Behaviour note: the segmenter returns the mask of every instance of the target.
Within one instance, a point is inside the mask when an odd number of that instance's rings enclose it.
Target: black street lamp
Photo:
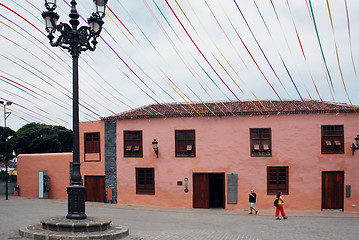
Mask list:
[[[7,102],[1,101],[0,100],[0,104],[3,105],[4,113],[4,126],[6,129],[6,122],[7,118],[11,115],[11,112],[7,112],[6,110],[6,106],[8,106],[12,105],[12,102],[6,101]]]
[[[6,101],[7,102],[1,101],[0,100],[0,104],[3,105],[4,113],[4,128],[6,128],[6,122],[7,118],[11,115],[11,112],[7,112],[6,110],[6,106],[8,106],[12,105],[12,102]],[[6,168],[5,177],[6,184],[5,195],[6,195],[5,199],[8,200],[8,158],[9,157],[5,156],[5,170]],[[7,138],[6,141],[8,140]]]
[[[75,0],[70,1],[71,7],[69,24],[60,22],[58,25],[57,22],[60,16],[54,11],[56,8],[56,0],[45,0],[45,6],[47,10],[42,13],[46,26],[46,31],[49,33],[47,37],[50,41],[51,46],[56,47],[60,47],[68,50],[72,57],[73,61],[73,170],[71,176],[71,182],[69,187],[67,187],[68,197],[68,213],[66,218],[71,219],[86,219],[85,208],[85,194],[86,188],[83,186],[80,171],[79,146],[79,117],[78,82],[78,61],[80,53],[87,50],[94,51],[98,42],[96,40],[99,36],[102,29],[103,21],[102,19],[105,15],[106,4],[108,0],[92,0],[96,6],[96,11],[91,17],[87,19],[89,26],[82,26],[78,28],[79,23],[78,19],[79,15],[76,9],[77,4]],[[55,39],[54,33],[57,33],[57,39]]]

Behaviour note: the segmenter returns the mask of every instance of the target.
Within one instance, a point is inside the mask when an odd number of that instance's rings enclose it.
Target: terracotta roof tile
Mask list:
[[[301,100],[287,100],[283,101],[275,100],[265,100],[261,101],[229,101],[207,102],[197,102],[192,104],[191,106],[185,103],[170,103],[154,104],[138,108],[134,110],[123,112],[114,116],[103,117],[102,120],[146,118],[156,118],[179,117],[218,116],[245,115],[292,114],[325,113],[350,113],[359,112],[359,106],[352,106],[348,104],[325,102],[314,100],[305,100],[305,106]]]

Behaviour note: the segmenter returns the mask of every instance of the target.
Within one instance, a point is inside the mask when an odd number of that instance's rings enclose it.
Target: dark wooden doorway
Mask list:
[[[225,195],[224,194],[225,184],[224,177],[224,173],[193,173],[193,208],[224,208],[224,203],[225,203],[224,199]]]
[[[323,171],[322,174],[322,210],[325,209],[333,209],[344,210],[344,175],[344,171]]]
[[[105,177],[103,176],[85,176],[86,197],[86,201],[99,202],[105,202]]]

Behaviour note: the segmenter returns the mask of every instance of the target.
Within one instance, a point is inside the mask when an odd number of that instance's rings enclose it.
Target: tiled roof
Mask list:
[[[102,120],[123,119],[152,118],[182,117],[215,116],[248,115],[288,114],[328,113],[352,113],[359,112],[359,106],[353,106],[348,104],[325,102],[314,100],[305,100],[305,106],[301,100],[283,100],[285,101],[274,100],[252,101],[247,100],[242,102],[238,101],[199,102],[189,104],[185,103],[170,103],[154,104],[138,108],[134,110],[123,112],[114,116],[103,117]]]

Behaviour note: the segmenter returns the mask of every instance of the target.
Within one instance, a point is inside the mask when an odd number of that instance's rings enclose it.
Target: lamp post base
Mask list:
[[[68,199],[68,213],[66,217],[68,219],[75,219],[77,220],[86,219],[85,208],[85,197],[86,189],[84,186],[78,185],[74,185],[67,187]]]
[[[22,226],[19,230],[19,234],[27,239],[37,239],[60,240],[100,239],[119,239],[124,238],[129,235],[129,228],[119,225],[112,225],[111,220],[93,217],[89,217],[84,220],[79,220],[67,219],[64,217],[52,217],[41,220],[40,224],[34,224],[27,226]]]

